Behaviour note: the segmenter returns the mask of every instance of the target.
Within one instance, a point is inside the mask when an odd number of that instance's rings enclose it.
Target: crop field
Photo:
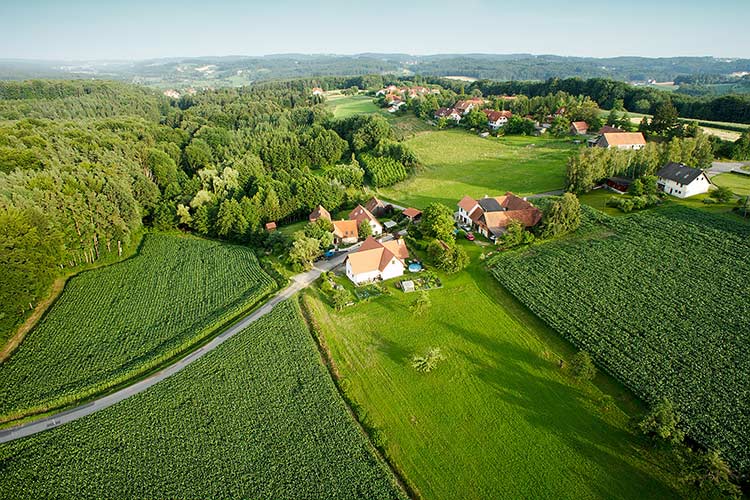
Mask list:
[[[133,258],[111,266],[80,274],[68,282],[61,296],[9,360],[0,365],[0,421],[63,406],[97,393],[140,375],[210,335],[219,326],[253,305],[275,289],[275,283],[260,267],[253,252],[248,248],[189,237],[152,234],[146,236],[139,254]]]
[[[435,130],[418,134],[407,141],[425,167],[413,177],[379,192],[387,199],[399,200],[403,205],[423,208],[436,201],[452,206],[465,195],[480,197],[484,195],[498,195],[510,191],[520,195],[525,195],[563,189],[567,159],[579,148],[568,139],[559,140],[536,137],[511,136],[499,138],[483,138],[459,129],[439,131]]]
[[[344,95],[329,98],[326,102],[333,112],[335,118],[345,118],[353,115],[379,112],[380,110],[373,102],[373,97],[361,95],[345,96]]]
[[[730,172],[730,173],[719,174],[711,178],[711,182],[720,187],[728,187],[736,194],[742,196],[750,196],[750,175],[739,174]]]
[[[649,403],[665,398],[672,400],[682,417],[689,435],[707,447],[719,449],[740,471],[750,468],[750,359],[747,355],[750,343],[750,227],[729,218],[675,205],[615,219],[603,217],[599,235],[535,246],[528,250],[504,254],[493,262],[495,275],[518,299],[579,348],[590,351],[595,361]]]
[[[466,271],[453,275],[438,274],[445,287],[428,292],[432,304],[421,316],[408,309],[417,294],[405,294],[390,287],[391,292],[336,312],[312,290],[305,298],[328,346],[348,397],[356,403],[361,414],[378,429],[392,462],[422,499],[524,498],[537,499],[650,498],[679,498],[677,482],[664,457],[628,430],[628,413],[642,411],[636,400],[608,377],[597,377],[596,384],[575,382],[557,363],[573,354],[569,345],[496,283],[479,258],[484,247],[461,241],[473,261]],[[418,373],[411,365],[412,356],[438,346],[446,358],[430,373]],[[599,406],[604,389],[617,403],[607,410]]]
[[[317,348],[294,302],[285,301],[250,327],[176,375],[131,398],[105,410],[58,428],[0,446],[0,491],[22,498],[355,498],[389,499],[404,498],[386,466],[375,456],[368,441],[349,414],[320,359]]]

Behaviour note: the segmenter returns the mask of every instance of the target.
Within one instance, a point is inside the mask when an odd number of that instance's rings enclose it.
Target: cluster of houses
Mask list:
[[[438,94],[440,93],[439,89],[430,89],[424,86],[400,87],[394,85],[390,85],[381,89],[376,92],[375,97],[384,96],[384,100],[388,106],[388,111],[393,113],[399,110],[406,102],[406,98],[413,98],[430,94]]]
[[[508,224],[512,221],[519,221],[527,228],[534,227],[541,221],[542,212],[525,198],[521,198],[510,192],[506,192],[505,195],[494,197],[485,196],[479,199],[475,199],[465,195],[457,204],[457,210],[454,214],[455,221],[461,226],[477,232],[489,239],[494,241],[506,232]]]
[[[484,106],[485,102],[484,99],[478,98],[471,98],[473,99],[460,100],[455,103],[453,107],[449,108],[440,108],[434,112],[434,118],[436,119],[446,118],[457,123],[473,109]],[[486,113],[492,110],[485,110]]]
[[[348,215],[348,219],[333,220],[329,212],[319,204],[309,215],[308,220],[314,222],[320,219],[326,219],[332,223],[335,244],[340,245],[353,244],[360,240],[359,228],[364,221],[370,225],[371,233],[360,247],[347,256],[346,265],[346,275],[355,285],[378,280],[384,280],[403,275],[409,255],[405,242],[399,238],[386,241],[375,239],[383,235],[385,228],[394,227],[397,225],[389,221],[381,225],[377,217],[382,217],[393,211],[393,206],[373,197],[363,205],[357,205]],[[401,214],[414,223],[421,217],[421,211],[413,208],[407,208]]]

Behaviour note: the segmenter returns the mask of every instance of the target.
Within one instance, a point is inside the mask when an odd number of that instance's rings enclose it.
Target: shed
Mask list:
[[[388,220],[383,223],[384,228],[388,231],[390,231],[395,228],[397,227],[397,223],[391,220]]]
[[[276,222],[269,222],[265,224],[265,227],[266,231],[271,232],[275,231],[277,228],[277,226]]]
[[[402,289],[405,293],[414,292],[415,290],[415,286],[413,281],[411,280],[405,280],[401,282],[401,285]]]

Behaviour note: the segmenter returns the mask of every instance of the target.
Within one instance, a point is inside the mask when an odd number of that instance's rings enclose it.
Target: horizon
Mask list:
[[[750,16],[750,4],[741,0],[717,0],[712,7],[723,12],[719,23],[706,22],[705,7],[696,2],[633,0],[627,12],[618,12],[616,20],[609,13],[620,6],[612,0],[602,0],[596,12],[583,11],[572,1],[539,0],[532,5],[496,6],[486,0],[468,0],[459,13],[446,1],[430,2],[418,0],[391,10],[324,0],[313,5],[297,0],[279,0],[271,5],[254,5],[235,0],[219,0],[209,8],[194,0],[158,2],[98,3],[92,0],[78,0],[61,5],[49,0],[24,1],[0,5],[0,59],[39,61],[134,61],[175,58],[232,57],[221,55],[191,55],[173,56],[168,54],[241,54],[235,57],[266,57],[270,55],[300,54],[311,55],[406,54],[416,56],[455,54],[523,54],[602,58],[625,57],[708,57],[727,59],[750,59],[750,31],[743,25]],[[687,38],[684,33],[700,34]]]
[[[283,52],[259,54],[233,54],[169,55],[141,58],[102,58],[60,59],[13,57],[0,57],[0,62],[69,63],[129,63],[178,59],[196,59],[265,58],[297,56],[312,57],[347,57],[370,56],[400,56],[419,57],[454,56],[458,57],[479,56],[556,57],[574,59],[587,59],[600,60],[629,58],[652,59],[694,59],[707,58],[724,61],[750,60],[750,55],[745,57],[724,55],[700,54],[649,56],[637,54],[624,54],[604,56],[591,56],[571,54],[518,52],[448,52],[422,53],[364,51],[351,53],[325,52]]]

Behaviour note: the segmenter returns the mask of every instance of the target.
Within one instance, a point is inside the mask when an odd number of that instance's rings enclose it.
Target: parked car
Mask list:
[[[466,232],[465,235],[466,239],[470,241],[474,241],[475,239],[475,237],[473,233],[471,232]]]

